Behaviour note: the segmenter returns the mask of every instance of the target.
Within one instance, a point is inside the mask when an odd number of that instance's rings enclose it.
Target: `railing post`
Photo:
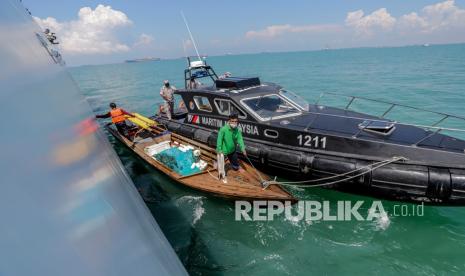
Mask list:
[[[432,125],[432,126],[436,126],[441,123],[445,120],[451,116],[449,115],[445,115],[444,117],[437,122]]]
[[[315,103],[315,105],[319,105],[318,104],[324,95],[326,93],[320,93],[320,95],[318,99]]]
[[[347,105],[345,109],[345,110],[349,110],[348,109],[352,103],[355,99],[355,96],[351,96],[351,100],[350,101]]]
[[[318,114],[313,114],[315,115],[313,119],[309,122],[309,125],[308,123],[304,130],[307,131],[308,131],[308,130],[311,126],[311,124],[312,126],[314,122],[320,115],[320,113],[316,113]]]
[[[436,134],[440,132],[441,131],[443,130],[440,128],[438,129],[434,132],[432,132],[424,137],[424,138],[421,139],[412,145],[417,146],[422,142],[426,140]]]
[[[402,104],[385,101],[380,101],[363,97],[352,96],[339,94],[328,92],[323,92],[316,101],[314,105],[319,105],[325,95],[331,95],[345,97],[350,98],[350,99],[344,110],[349,110],[349,109],[355,100],[365,100],[372,101],[385,104],[389,106],[379,118],[379,121],[387,120],[385,117],[389,115],[397,107],[403,107],[409,110],[414,110],[427,112],[435,114],[442,116],[438,121],[431,125],[408,124],[402,123],[393,122],[394,124],[399,125],[406,125],[418,127],[425,129],[429,131],[434,130],[430,133],[419,139],[419,141],[411,145],[417,145],[424,141],[433,135],[441,132],[446,130],[449,131],[458,131],[465,132],[465,129],[459,129],[443,127],[436,127],[449,118],[453,118],[461,120],[463,122],[465,122],[465,117],[453,115],[445,113],[433,111]],[[318,119],[320,115],[326,116],[337,117],[352,118],[352,117],[345,114],[345,116],[336,116],[329,114],[309,111],[305,113],[311,113],[316,116],[306,125],[305,130],[307,130],[313,126],[314,122]],[[361,131],[360,130],[352,137],[356,138],[360,135]],[[360,119],[364,120],[365,118],[354,118],[355,119]],[[375,119],[370,121],[376,121]]]
[[[394,104],[390,104],[392,105],[382,114],[381,118],[383,118],[397,105],[393,103]]]

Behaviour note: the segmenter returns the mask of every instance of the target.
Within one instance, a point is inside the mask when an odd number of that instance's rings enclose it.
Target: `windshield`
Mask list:
[[[262,120],[278,119],[280,118],[298,115],[300,114],[299,110],[295,107],[287,100],[275,94],[270,95],[252,98],[242,100],[242,103],[250,110]]]
[[[289,91],[285,90],[280,90],[280,95],[281,95],[296,105],[301,109],[305,111],[309,111],[309,104],[306,100],[299,96]]]

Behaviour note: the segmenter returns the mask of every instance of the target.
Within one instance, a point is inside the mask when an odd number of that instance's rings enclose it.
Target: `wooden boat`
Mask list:
[[[153,167],[164,173],[174,180],[186,186],[222,197],[246,200],[269,200],[290,201],[295,202],[296,200],[292,195],[279,186],[275,185],[271,185],[264,189],[261,184],[261,180],[270,180],[269,176],[257,171],[250,165],[240,160],[243,172],[235,171],[231,169],[227,171],[227,183],[223,183],[223,181],[218,179],[218,173],[215,166],[217,156],[215,149],[203,144],[174,133],[166,132],[165,129],[154,121],[138,114],[134,118],[126,117],[136,125],[130,128],[127,134],[123,135],[117,131],[113,125],[109,124],[107,128],[110,133]],[[197,173],[189,175],[182,175],[158,160],[147,151],[151,146],[158,145],[169,143],[171,147],[178,145],[185,145],[193,147],[200,150],[200,159],[207,163],[206,168]],[[225,164],[227,169],[229,164]]]

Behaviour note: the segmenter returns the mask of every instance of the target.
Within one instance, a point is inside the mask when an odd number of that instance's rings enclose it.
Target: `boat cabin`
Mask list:
[[[274,83],[261,82],[258,77],[238,77],[227,75],[218,76],[211,66],[201,59],[194,61],[188,59],[189,65],[185,72],[185,88],[177,90],[175,94],[176,107],[173,118],[175,123],[174,128],[180,126],[211,131],[216,131],[226,123],[230,114],[235,113],[239,115],[239,127],[246,139],[255,139],[263,143],[268,142],[272,145],[284,145],[309,150],[328,150],[341,151],[341,145],[349,151],[354,152],[357,147],[347,146],[347,141],[361,143],[389,143],[395,145],[407,145],[413,148],[420,147],[454,151],[463,154],[465,142],[439,133],[443,129],[437,126],[448,118],[465,120],[460,117],[443,113],[434,113],[442,119],[428,127],[399,123],[385,117],[397,107],[407,108],[416,111],[420,109],[403,105],[352,96],[343,96],[350,100],[345,108],[340,108],[323,105],[318,102],[311,104],[299,96]],[[381,116],[358,112],[350,109],[355,100],[366,100],[387,106],[386,110],[381,112]],[[211,83],[197,85],[193,90],[187,83],[192,80],[205,83],[205,79]],[[166,120],[166,116],[161,115],[161,120]],[[433,131],[427,128],[437,129]]]
[[[203,118],[217,127],[221,124],[219,120],[223,121],[228,120],[228,116],[233,113],[237,113],[242,122],[254,122],[263,124],[274,120],[278,120],[298,116],[308,109],[309,105],[304,99],[284,89],[280,86],[272,83],[262,83],[258,77],[246,77],[218,76],[211,66],[207,65],[205,61],[192,61],[188,59],[189,67],[184,71],[185,80],[185,88],[177,90],[175,94],[177,108],[175,108],[175,118],[184,122],[187,117],[187,123],[202,123],[196,121]],[[202,83],[206,79],[212,84],[208,85],[200,85],[194,89],[189,89],[189,81],[194,80],[198,83]]]

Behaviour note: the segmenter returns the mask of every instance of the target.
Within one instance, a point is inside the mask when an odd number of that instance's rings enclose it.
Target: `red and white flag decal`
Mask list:
[[[199,116],[197,115],[189,115],[188,117],[188,121],[191,123],[198,124],[199,122]]]

